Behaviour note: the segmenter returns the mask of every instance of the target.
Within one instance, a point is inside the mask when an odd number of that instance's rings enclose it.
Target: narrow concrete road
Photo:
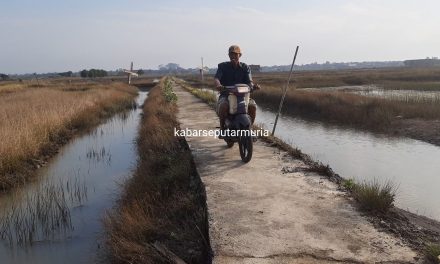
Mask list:
[[[223,264],[232,263],[416,263],[416,253],[402,244],[400,240],[388,234],[378,231],[356,211],[342,192],[338,191],[336,185],[314,173],[305,172],[306,165],[289,157],[286,153],[259,141],[254,144],[254,156],[247,165],[240,160],[238,146],[228,149],[224,141],[211,137],[187,137],[199,172],[206,189],[209,217],[210,239],[214,254],[214,263]],[[174,90],[178,96],[179,113],[178,117],[182,129],[214,129],[219,124],[214,110],[198,99],[175,84]],[[283,173],[283,168],[288,168],[289,173]]]

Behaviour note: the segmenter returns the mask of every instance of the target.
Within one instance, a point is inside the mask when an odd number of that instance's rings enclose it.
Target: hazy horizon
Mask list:
[[[437,28],[440,22],[437,12],[440,8],[440,2],[432,0],[410,1],[391,0],[384,2],[376,0],[366,1],[335,0],[331,1],[316,0],[280,1],[233,1],[211,2],[195,0],[189,1],[164,0],[159,3],[146,1],[132,0],[122,2],[100,0],[91,2],[42,0],[37,3],[27,0],[3,3],[4,14],[0,18],[4,36],[0,44],[0,73],[11,74],[58,72],[97,68],[109,70],[128,67],[132,60],[136,69],[157,69],[158,65],[173,62],[184,68],[200,67],[202,56],[206,67],[214,68],[219,62],[227,60],[227,48],[232,44],[241,45],[243,52],[242,62],[268,66],[290,64],[296,44],[300,46],[297,64],[335,62],[398,61],[439,56],[440,32]]]

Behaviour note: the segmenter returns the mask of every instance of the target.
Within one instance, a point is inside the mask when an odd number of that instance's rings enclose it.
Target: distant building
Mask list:
[[[0,74],[0,80],[9,80],[9,75],[1,73]]]
[[[440,67],[440,61],[437,57],[433,57],[433,58],[420,59],[416,60],[406,60],[404,61],[404,65],[407,67]]]
[[[261,72],[261,68],[260,65],[249,65],[250,68],[252,73],[257,73]]]

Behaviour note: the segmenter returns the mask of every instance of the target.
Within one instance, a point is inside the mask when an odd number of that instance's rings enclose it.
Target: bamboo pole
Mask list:
[[[299,47],[298,45],[296,48],[296,49],[291,67],[288,79],[280,102],[279,107],[274,124],[274,126],[272,132],[272,136],[274,136],[275,131],[278,119],[283,105],[284,101],[288,88],[291,78],[293,70],[293,66],[294,66],[298,51]]]

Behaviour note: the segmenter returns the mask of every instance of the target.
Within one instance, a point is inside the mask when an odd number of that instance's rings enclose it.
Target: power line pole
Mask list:
[[[132,75],[130,72],[128,75],[128,84],[131,84],[131,79]],[[131,62],[130,71],[131,72],[133,72],[133,62]]]
[[[203,57],[201,57],[201,76],[202,84],[204,81],[204,66]]]

